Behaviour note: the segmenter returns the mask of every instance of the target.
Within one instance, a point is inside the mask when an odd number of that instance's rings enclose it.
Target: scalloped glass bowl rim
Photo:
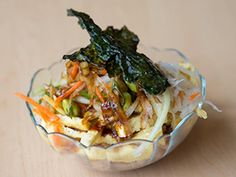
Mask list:
[[[39,127],[43,130],[46,135],[52,135],[50,134],[56,135],[63,136],[66,138],[68,138],[75,143],[78,143],[79,146],[83,146],[85,148],[97,147],[98,148],[107,149],[112,148],[119,145],[123,145],[127,143],[134,142],[145,142],[152,143],[152,144],[157,142],[161,139],[166,136],[172,136],[180,127],[184,125],[187,120],[194,116],[195,112],[192,112],[187,115],[182,119],[171,133],[167,135],[162,135],[156,139],[152,141],[143,139],[130,139],[123,142],[116,143],[106,147],[95,145],[90,146],[86,146],[78,141],[71,137],[61,133],[53,132],[48,133],[44,127],[36,122],[35,118],[32,112],[31,106],[26,102],[26,105],[30,114],[32,120],[35,126],[35,127]],[[39,69],[34,73],[32,78],[30,82],[30,86],[28,91],[26,96],[30,96],[33,87],[34,81],[38,74],[43,71],[48,70],[48,71],[52,69],[55,65],[59,64],[64,61],[61,59],[62,60],[53,63],[48,67],[41,68]],[[180,56],[183,60],[188,61],[188,59],[183,53],[178,50],[173,48],[169,48],[161,49],[154,47],[146,47],[141,44],[141,47],[144,47],[148,49],[155,50],[158,52],[176,52],[176,54]],[[198,103],[198,107],[201,108],[203,104],[203,100],[205,100],[206,94],[206,81],[204,77],[198,72],[199,77],[201,84],[201,90],[202,100]],[[78,47],[69,51],[68,53],[70,53],[80,48]]]

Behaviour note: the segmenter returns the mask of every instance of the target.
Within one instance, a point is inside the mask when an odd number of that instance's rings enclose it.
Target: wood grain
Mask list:
[[[206,177],[210,176],[219,177],[224,176],[231,177],[236,176],[236,150],[236,97],[234,93],[236,89],[235,79],[236,33],[236,0],[178,0],[174,1],[166,0],[111,0],[97,0],[71,0],[67,1],[57,0],[43,1],[21,0],[1,0],[0,5],[0,59],[1,63],[0,76],[0,111],[1,115],[0,132],[0,177],[11,177],[104,177],[108,176],[119,177],[130,177],[134,176],[145,177],[163,176],[168,177],[199,177]],[[85,45],[88,41],[88,35],[77,26],[74,19],[66,17],[65,9],[71,7],[87,12],[102,26],[113,25],[120,27],[125,24],[139,35],[143,44],[161,48],[170,47],[179,49],[185,53],[207,78],[207,98],[223,108],[223,113],[217,113],[208,108],[209,117],[208,121],[200,120],[186,140],[171,154],[159,162],[142,169],[126,172],[116,172],[112,173],[96,172],[86,168],[73,156],[63,156],[55,152],[45,143],[39,137],[31,121],[24,104],[14,97],[13,93],[17,91],[27,91],[32,74],[40,67],[46,66],[60,58],[65,52],[74,47]]]

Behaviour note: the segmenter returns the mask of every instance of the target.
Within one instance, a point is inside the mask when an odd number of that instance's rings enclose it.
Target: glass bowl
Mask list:
[[[85,146],[78,141],[66,135],[58,133],[48,133],[44,127],[39,122],[32,112],[32,109],[30,105],[26,103],[28,109],[32,120],[41,137],[56,151],[62,153],[71,153],[76,155],[78,159],[91,169],[91,168],[104,171],[119,171],[137,169],[146,166],[155,162],[166,156],[182,142],[189,133],[196,122],[198,118],[195,112],[192,112],[182,119],[175,129],[169,135],[163,135],[153,141],[133,139],[106,147],[94,146]],[[64,69],[64,61],[60,60],[59,62],[54,63],[47,68],[40,69],[33,75],[28,93],[28,96],[33,97],[35,89],[44,84],[49,83],[54,80],[57,80],[60,74]],[[181,60],[188,60],[184,54],[175,49],[165,49],[161,50],[153,47],[146,47],[141,45],[140,51],[146,54],[150,58],[155,61],[179,62]],[[198,105],[201,109],[206,94],[205,90],[206,86],[206,82],[204,78],[201,74],[198,74],[201,85],[201,94],[202,98]],[[55,139],[60,139],[60,144],[55,143]],[[77,49],[75,49],[68,52],[70,53]]]

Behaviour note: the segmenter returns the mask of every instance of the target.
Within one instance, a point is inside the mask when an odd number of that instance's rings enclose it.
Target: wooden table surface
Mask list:
[[[0,177],[106,177],[110,176],[117,177],[131,177],[135,176],[144,177],[195,177],[199,176],[204,177],[212,176],[217,177],[231,177],[236,176],[236,100],[235,92],[236,88],[236,0],[230,0],[115,0],[82,0],[78,1],[48,0],[35,1],[29,0],[0,0],[0,59],[1,63],[0,76],[0,111],[1,115],[0,130]],[[209,120],[199,120],[189,136],[177,149],[161,161],[142,169],[126,172],[119,172],[109,173],[93,171],[82,166],[74,156],[61,155],[55,152],[45,143],[41,139],[32,124],[24,103],[16,98],[13,94],[17,91],[27,92],[32,74],[39,68],[48,65],[57,60],[70,49],[88,43],[88,35],[78,27],[75,19],[66,17],[66,9],[72,7],[87,12],[102,26],[112,25],[119,27],[125,24],[139,35],[143,44],[161,48],[172,47],[183,51],[207,78],[207,98],[219,106],[224,112],[218,113],[208,108]]]

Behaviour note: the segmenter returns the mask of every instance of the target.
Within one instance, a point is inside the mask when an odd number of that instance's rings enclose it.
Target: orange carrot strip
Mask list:
[[[45,113],[41,112],[36,108],[34,108],[33,111],[34,112],[40,116],[45,122],[49,122],[50,119]]]
[[[77,62],[74,62],[74,64],[70,74],[72,79],[76,79],[75,78],[78,72],[79,66]]]
[[[200,95],[200,92],[197,92],[193,93],[191,96],[190,94],[189,100],[192,101],[198,96]]]
[[[102,103],[106,102],[105,101],[98,87],[96,87],[96,94]]]
[[[108,74],[107,73],[107,70],[105,68],[101,70],[101,74],[104,75]]]
[[[60,123],[58,122],[48,122],[48,118],[49,119],[47,115],[42,112],[41,113],[38,109],[34,108],[33,111],[38,114],[38,115],[42,117],[42,119],[46,122],[51,126],[53,126],[54,131],[60,133],[62,133],[62,127]],[[61,145],[61,138],[56,135],[57,136],[53,136],[53,139],[54,145],[59,146]]]
[[[68,90],[63,94],[61,96],[57,97],[56,101],[55,102],[56,105],[58,105],[63,99],[68,97],[78,88],[83,84],[83,81],[79,81],[77,82]]]
[[[21,93],[16,93],[15,95],[20,98],[29,103],[38,109],[38,111],[39,111],[45,114],[49,117],[49,120],[47,120],[51,122],[59,120],[60,118],[51,112],[48,108],[41,105],[37,103],[37,102]]]
[[[41,112],[36,108],[34,108],[33,111],[40,116],[41,116],[44,121],[50,125],[53,126],[55,132],[60,132],[58,133],[62,132],[62,127],[60,123],[61,122],[56,121],[52,122],[48,122],[49,119],[47,115],[42,112]]]
[[[51,124],[54,128],[54,131],[60,133],[62,133],[62,125],[58,122],[54,122]]]
[[[60,148],[63,144],[63,138],[60,137],[60,135],[55,135],[55,134],[50,138],[52,138],[54,146],[56,146],[56,148]],[[52,126],[54,131],[55,132],[59,133],[63,133],[62,126],[59,122],[53,122],[48,125],[51,126]]]

